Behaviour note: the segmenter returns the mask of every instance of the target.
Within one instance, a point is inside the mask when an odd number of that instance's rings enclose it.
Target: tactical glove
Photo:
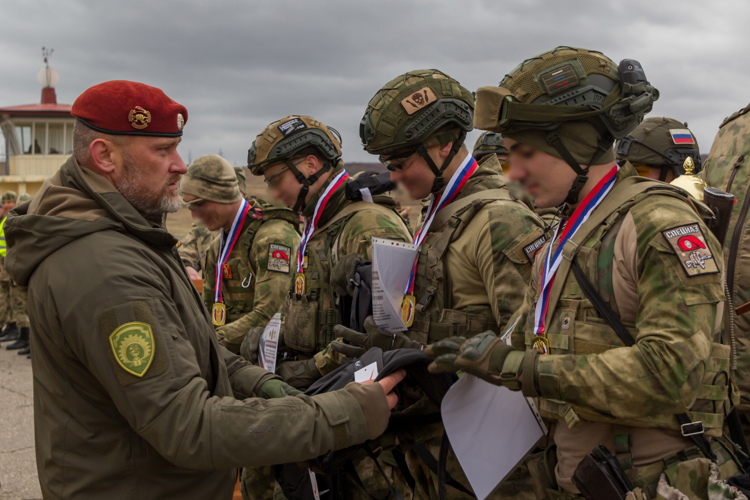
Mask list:
[[[278,375],[287,383],[293,387],[304,389],[308,387],[323,376],[316,366],[316,361],[313,357],[307,360],[288,361],[281,364],[276,370]]]
[[[351,358],[359,357],[372,347],[377,347],[385,351],[402,348],[424,349],[424,345],[418,342],[412,340],[402,333],[390,333],[380,328],[376,325],[372,316],[368,316],[364,324],[365,329],[367,333],[364,334],[340,325],[334,326],[334,333],[336,337],[341,337],[350,343],[348,344],[337,341],[330,343],[333,350]]]
[[[350,253],[343,257],[338,262],[333,268],[331,272],[331,285],[339,296],[353,296],[355,287],[352,281],[355,278],[357,267],[365,265],[367,263],[358,253]]]
[[[252,363],[258,365],[258,359],[259,341],[263,333],[265,328],[261,326],[259,326],[250,330],[244,338],[240,348],[240,354],[243,358]]]
[[[463,371],[496,385],[503,385],[512,390],[520,390],[519,376],[522,372],[522,362],[526,353],[517,350],[500,339],[494,332],[488,331],[475,336],[468,340],[462,337],[450,337],[428,346],[425,351],[427,355],[436,359],[429,365],[428,370],[433,373]]]
[[[302,391],[298,390],[281,380],[277,379],[270,379],[261,385],[257,392],[258,397],[265,399],[274,399],[289,396],[294,396],[302,394],[304,393]]]

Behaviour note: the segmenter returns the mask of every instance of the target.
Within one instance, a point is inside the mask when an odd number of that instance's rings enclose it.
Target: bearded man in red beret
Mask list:
[[[8,272],[19,285],[27,286],[33,353],[36,452],[41,489],[46,499],[231,499],[237,468],[302,461],[373,438],[383,432],[397,397],[391,392],[403,373],[370,385],[351,384],[342,390],[313,397],[287,395],[299,393],[268,372],[230,353],[217,342],[208,312],[188,276],[175,249],[176,240],[164,227],[165,215],[182,207],[178,187],[187,168],[177,152],[188,111],[156,88],[135,82],[111,81],[87,89],[74,103],[74,155],[42,187],[30,205],[14,212],[5,223]]]

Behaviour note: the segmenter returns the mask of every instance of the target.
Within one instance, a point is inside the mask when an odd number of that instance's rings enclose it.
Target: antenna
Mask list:
[[[49,59],[54,51],[54,49],[52,48],[47,48],[43,46],[42,49],[43,61],[45,64],[48,69],[49,67]]]

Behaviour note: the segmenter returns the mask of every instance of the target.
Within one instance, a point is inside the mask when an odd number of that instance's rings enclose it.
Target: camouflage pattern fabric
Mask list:
[[[243,500],[287,500],[280,487],[276,482],[271,470],[271,465],[257,469],[251,468],[243,468],[240,487]]]
[[[201,156],[191,163],[186,174],[182,177],[180,185],[181,192],[201,199],[221,203],[232,203],[242,200],[242,195],[239,187],[238,174],[230,163],[221,156],[209,154]],[[244,175],[241,171],[239,175]]]
[[[255,326],[264,326],[276,312],[280,311],[293,280],[292,264],[295,260],[300,238],[292,221],[297,217],[288,209],[274,209],[260,200],[251,200],[251,207],[238,242],[233,248],[222,272],[223,280],[223,296],[227,314],[226,324],[215,329],[220,343],[237,354],[246,334]],[[216,268],[220,241],[217,237],[207,251],[203,298],[210,312],[215,301]],[[288,221],[271,214],[288,214]],[[262,219],[253,218],[253,214]]]
[[[218,231],[210,232],[200,220],[195,220],[190,229],[183,239],[177,245],[179,255],[185,267],[192,267],[202,274],[205,269],[205,256],[212,240],[218,237]]]
[[[726,264],[727,286],[731,288],[731,305],[727,308],[728,320],[726,331],[734,334],[736,345],[736,356],[734,360],[733,375],[740,390],[740,402],[738,406],[745,428],[746,438],[750,439],[750,426],[747,421],[750,416],[750,313],[738,316],[734,313],[734,309],[750,301],[750,287],[745,285],[750,277],[750,253],[746,250],[750,244],[750,217],[742,217],[743,212],[747,213],[747,206],[750,202],[747,191],[750,184],[750,112],[750,104],[725,120],[715,138],[701,174],[708,185],[732,193],[736,199],[731,216],[730,223],[723,249]],[[730,250],[733,246],[736,250],[736,258],[733,264],[730,260]]]
[[[0,281],[0,324],[4,325],[6,323],[15,321],[12,314],[11,302],[10,281]]]
[[[16,321],[19,328],[24,327],[28,327],[30,326],[27,308],[27,292],[25,287],[22,287],[11,284],[9,289],[10,293],[10,305],[12,317]]]

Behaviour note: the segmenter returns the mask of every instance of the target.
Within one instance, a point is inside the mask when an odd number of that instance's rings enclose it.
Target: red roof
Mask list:
[[[25,114],[63,114],[70,115],[72,105],[60,104],[30,104],[28,105],[23,105],[0,108],[0,113]]]

